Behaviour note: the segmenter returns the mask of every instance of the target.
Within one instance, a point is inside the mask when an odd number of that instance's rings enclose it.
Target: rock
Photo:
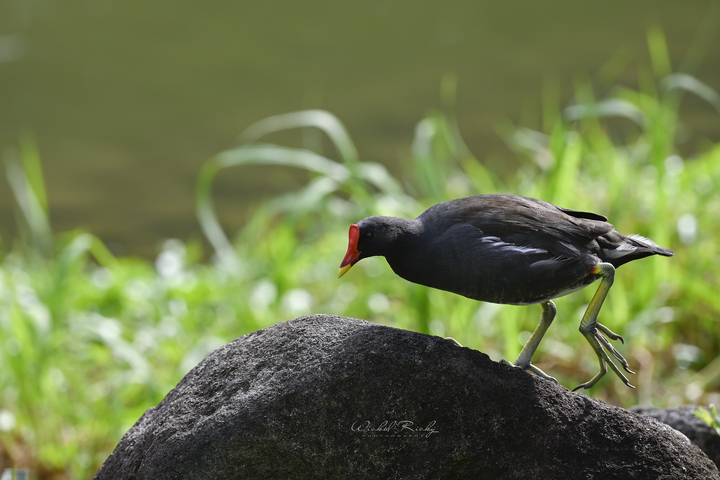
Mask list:
[[[651,417],[681,432],[691,441],[696,445],[718,466],[720,466],[720,436],[709,426],[697,417],[694,413],[700,407],[696,405],[685,405],[677,408],[667,409],[659,409],[647,407],[634,407],[630,409],[631,412]]]
[[[185,376],[160,404],[148,410],[123,438],[97,474],[96,479],[140,479],[351,478],[414,479],[438,478],[487,479],[720,479],[718,469],[695,445],[675,430],[651,418],[636,415],[552,383],[511,366],[491,361],[484,353],[458,346],[453,341],[378,325],[361,320],[325,315],[313,315],[277,324],[245,336],[215,351]]]

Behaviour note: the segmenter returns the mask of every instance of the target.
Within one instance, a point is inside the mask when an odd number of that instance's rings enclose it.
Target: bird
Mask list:
[[[383,255],[395,274],[410,282],[461,295],[478,301],[514,305],[540,304],[542,311],[540,322],[525,344],[513,365],[556,383],[556,379],[531,363],[534,353],[558,312],[553,300],[577,291],[600,279],[599,285],[582,318],[579,329],[598,357],[600,371],[588,381],[577,386],[573,391],[592,388],[605,374],[608,366],[629,388],[635,388],[609,356],[613,356],[628,373],[634,373],[626,360],[609,341],[624,339],[597,321],[600,309],[613,283],[616,269],[625,263],[653,255],[672,256],[673,252],[640,235],[622,235],[603,215],[563,208],[542,200],[510,194],[482,194],[443,202],[429,208],[414,220],[387,216],[370,216],[350,226],[348,247],[337,276],[342,277],[361,259]]]

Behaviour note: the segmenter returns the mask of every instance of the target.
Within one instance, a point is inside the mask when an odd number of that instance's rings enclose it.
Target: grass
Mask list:
[[[703,408],[696,410],[695,415],[699,418],[714,430],[720,436],[720,417],[714,404],[710,404],[707,409]]]
[[[413,217],[439,201],[480,193],[505,192],[537,197],[563,206],[606,214],[620,232],[644,235],[677,252],[674,258],[649,258],[620,268],[600,320],[625,337],[624,355],[638,372],[631,380],[639,387],[631,391],[610,373],[588,394],[625,407],[641,403],[664,407],[689,402],[718,402],[720,335],[720,254],[715,232],[720,219],[720,144],[682,159],[677,145],[680,105],[685,94],[696,94],[720,112],[720,96],[691,76],[671,73],[662,37],[650,34],[653,69],[640,70],[639,88],[631,89],[592,79],[577,82],[573,104],[562,109],[551,85],[536,120],[497,128],[517,154],[517,172],[501,179],[470,154],[459,133],[452,106],[454,83],[450,77],[443,82],[445,110],[432,112],[418,124],[405,178],[393,178],[382,165],[361,160],[341,122],[325,111],[308,111],[268,118],[250,127],[238,138],[238,146],[209,160],[198,177],[197,200],[199,221],[214,250],[208,263],[199,245],[168,239],[154,263],[131,258],[114,258],[90,232],[51,233],[39,157],[30,140],[24,140],[17,154],[6,157],[8,175],[24,226],[20,240],[0,251],[0,445],[15,466],[28,467],[40,478],[90,478],[124,434],[146,409],[158,403],[183,375],[212,350],[244,334],[308,313],[329,313],[356,317],[416,331],[451,337],[496,359],[513,359],[540,318],[540,308],[490,305],[408,283],[395,276],[382,259],[366,259],[341,280],[336,279],[337,268],[346,248],[348,225],[372,213]],[[215,215],[212,200],[212,181],[225,170],[251,164],[271,164],[307,170],[312,177],[306,186],[262,206],[236,238],[228,238]],[[570,388],[593,376],[598,362],[577,329],[582,312],[594,292],[594,286],[557,301],[559,315],[533,359],[538,366]],[[320,131],[328,137],[333,153],[260,143],[270,133],[295,128]]]

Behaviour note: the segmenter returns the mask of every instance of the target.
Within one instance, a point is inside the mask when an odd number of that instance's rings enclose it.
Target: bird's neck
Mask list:
[[[399,218],[393,218],[392,227],[391,227],[393,239],[391,243],[392,249],[383,254],[395,272],[404,278],[401,265],[407,265],[412,264],[405,258],[411,256],[416,252],[422,250],[422,240],[425,229],[421,221]]]
[[[418,241],[424,232],[424,226],[420,221],[401,218],[393,218],[392,224],[390,228],[393,238],[394,236],[393,244],[405,250],[409,246]]]

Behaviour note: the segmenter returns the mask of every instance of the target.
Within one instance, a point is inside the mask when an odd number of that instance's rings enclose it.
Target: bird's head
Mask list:
[[[381,255],[386,256],[399,246],[400,240],[409,230],[409,225],[411,221],[394,217],[372,216],[350,226],[349,233],[349,240],[347,252],[340,266],[338,278],[342,277],[355,263],[364,258]]]

